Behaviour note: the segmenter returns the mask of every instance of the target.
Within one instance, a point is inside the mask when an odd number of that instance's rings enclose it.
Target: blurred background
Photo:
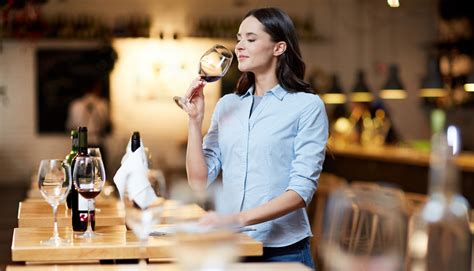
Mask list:
[[[307,78],[324,98],[330,118],[333,144],[381,145],[386,144],[426,149],[432,130],[430,120],[433,109],[443,110],[447,123],[460,125],[464,152],[474,150],[473,99],[468,84],[474,72],[473,2],[469,0],[297,0],[293,1],[233,0],[188,1],[184,0],[137,1],[115,0],[92,1],[86,0],[1,0],[0,73],[0,183],[27,185],[41,158],[63,157],[71,150],[67,123],[71,103],[94,87],[108,105],[108,120],[102,137],[108,172],[115,173],[132,131],[140,131],[145,145],[150,150],[153,166],[162,169],[169,179],[185,177],[184,159],[187,130],[187,117],[172,101],[172,96],[184,94],[191,79],[196,77],[199,57],[210,46],[219,43],[233,49],[240,19],[252,8],[274,6],[284,9],[294,20],[298,33],[303,56],[307,66]],[[215,104],[221,96],[232,91],[239,74],[235,68],[220,82],[206,86],[206,131]],[[354,95],[365,91],[371,92],[368,97]],[[403,87],[401,91],[383,93],[382,89],[397,90]],[[339,92],[332,101],[330,95]],[[364,121],[372,121],[371,128]]]

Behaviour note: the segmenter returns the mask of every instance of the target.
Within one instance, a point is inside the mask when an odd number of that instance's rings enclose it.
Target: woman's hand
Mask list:
[[[204,115],[204,98],[203,89],[206,84],[206,82],[200,78],[197,78],[192,81],[186,93],[186,97],[191,97],[189,103],[183,105],[183,109],[188,113],[190,120],[193,120],[202,122]]]
[[[239,218],[239,214],[229,215],[220,215],[215,212],[208,212],[207,214],[202,217],[199,221],[200,224],[208,226],[215,226],[219,227],[223,226],[234,227],[241,227],[245,225],[242,225]]]

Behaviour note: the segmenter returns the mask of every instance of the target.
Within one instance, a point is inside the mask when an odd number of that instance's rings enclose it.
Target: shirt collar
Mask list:
[[[271,93],[277,98],[281,101],[282,101],[284,96],[288,93],[285,89],[278,84],[277,85],[268,91],[267,93]],[[253,86],[249,88],[245,94],[240,97],[240,99],[244,99],[243,98],[248,96],[252,96],[254,91],[254,87]]]

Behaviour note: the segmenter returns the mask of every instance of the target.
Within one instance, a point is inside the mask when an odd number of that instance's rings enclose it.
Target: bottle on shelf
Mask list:
[[[79,194],[76,189],[71,189],[72,199],[72,223],[74,231],[86,231],[87,227],[88,219],[92,219],[91,220],[91,224],[93,231],[95,228],[95,206],[91,206],[90,211],[90,218],[88,216],[88,200]],[[71,167],[73,170],[77,157],[89,157],[88,153],[87,132],[87,127],[79,127],[78,132],[78,154],[73,158]]]
[[[468,216],[469,206],[467,201],[459,192],[458,182],[459,174],[455,162],[455,155],[460,151],[460,137],[457,128],[450,126],[446,131],[435,132],[432,138],[431,152],[429,193],[427,202],[420,212],[414,216],[410,225],[408,244],[409,270],[428,270],[433,271],[450,270],[467,271],[471,270],[471,250],[472,242]]]
[[[76,129],[72,129],[71,132],[71,149],[70,153],[67,154],[65,158],[66,161],[71,167],[72,163],[73,159],[74,159],[78,152],[78,132]],[[67,197],[67,206],[70,210],[72,207],[72,193],[69,193]],[[72,173],[72,166],[71,168],[71,175]]]

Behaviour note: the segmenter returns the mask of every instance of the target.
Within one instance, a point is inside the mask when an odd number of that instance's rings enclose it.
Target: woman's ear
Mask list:
[[[286,42],[282,41],[280,41],[275,44],[273,52],[274,56],[279,56],[285,52],[287,47],[287,46]]]

